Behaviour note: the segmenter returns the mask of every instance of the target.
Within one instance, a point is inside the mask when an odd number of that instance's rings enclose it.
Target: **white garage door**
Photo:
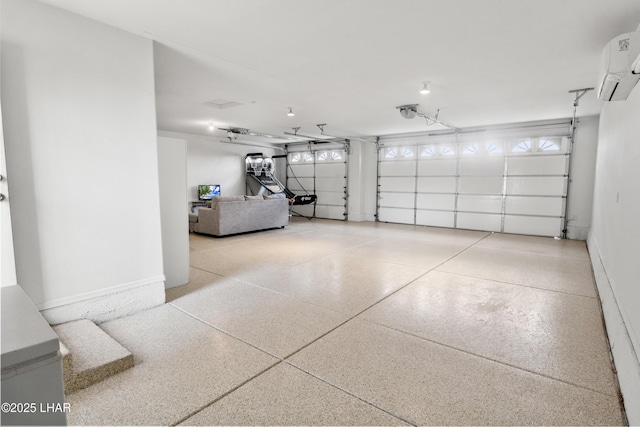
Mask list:
[[[477,132],[464,135],[427,136],[406,138],[396,137],[381,139],[378,162],[378,221],[547,236],[562,236],[564,223],[569,164],[568,124],[562,123],[534,129],[511,129],[507,132],[481,133]]]
[[[317,202],[311,205],[293,206],[292,211],[302,216],[344,220],[347,220],[347,165],[348,157],[344,147],[311,151],[290,152],[288,156],[289,167],[287,168],[286,181],[287,187],[296,194],[303,194],[308,193],[317,195]]]

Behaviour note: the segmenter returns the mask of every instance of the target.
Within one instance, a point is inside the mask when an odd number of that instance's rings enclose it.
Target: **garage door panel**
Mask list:
[[[315,184],[316,191],[344,191],[345,179],[340,177],[341,178],[317,178]]]
[[[301,195],[308,192],[317,196],[316,204],[292,206],[292,212],[308,217],[326,218],[344,220],[347,202],[345,198],[345,191],[347,183],[347,172],[346,153],[342,150],[330,150],[314,153],[305,152],[301,155],[291,156],[299,161],[293,160],[285,169],[287,178],[286,182],[287,188],[296,194]],[[316,160],[312,162],[305,162],[308,157]],[[339,152],[343,153],[340,158]]]
[[[508,163],[508,175],[564,175],[566,170],[567,160],[567,156],[564,155],[560,156],[522,156],[509,158]]]
[[[313,163],[303,163],[299,164],[294,164],[290,165],[290,175],[292,174],[298,177],[298,178],[303,177],[313,177],[314,173],[314,167]]]
[[[410,192],[415,192],[415,178],[411,177],[381,177],[379,181],[380,191],[387,192],[387,191]]]
[[[448,210],[453,211],[455,208],[455,195],[449,194],[417,194],[417,200],[416,207],[419,209],[425,209]]]
[[[316,165],[315,172],[316,178],[322,178],[327,177],[334,178],[339,177],[343,178],[346,172],[345,163],[318,163]]]
[[[423,160],[418,162],[418,176],[445,176],[447,175],[454,176],[457,174],[457,161],[454,157],[454,159],[437,159]]]
[[[499,232],[501,229],[501,222],[502,220],[501,215],[468,213],[458,212],[457,219],[457,228]]]
[[[409,224],[414,224],[414,209],[409,209],[387,208],[381,207],[378,214],[378,218],[380,221],[389,222]]]
[[[502,196],[488,196],[466,195],[460,195],[458,199],[458,211],[478,212],[497,213],[501,213],[502,209]]]
[[[390,222],[412,223],[414,219],[416,224],[500,232],[500,231],[540,235],[557,235],[557,229],[562,227],[566,201],[568,154],[558,150],[546,140],[537,137],[525,138],[527,128],[505,131],[505,136],[496,136],[498,144],[482,142],[471,144],[471,137],[462,136],[460,143],[455,136],[441,135],[410,139],[405,142],[418,144],[415,153],[420,157],[403,160],[398,153],[396,161],[389,158],[379,157],[379,194],[392,193],[408,193],[404,196],[395,194],[379,200],[379,208]],[[415,186],[411,182],[415,177]]]
[[[344,206],[334,206],[322,205],[318,204],[316,207],[316,216],[321,218],[325,218],[343,220],[345,219],[345,210]]]
[[[565,177],[560,176],[558,177],[508,177],[506,186],[508,195],[533,195],[562,196],[565,192]]]
[[[300,191],[304,192],[303,188],[310,192],[314,191],[313,190],[314,186],[313,178],[301,178],[295,179],[289,178],[287,185],[287,189],[288,188],[295,193]]]
[[[291,211],[300,215],[307,217],[311,217],[313,214],[314,210],[314,206],[312,205],[295,205],[297,206],[292,206]]]
[[[317,200],[317,204],[339,205],[344,206],[344,193],[340,192],[316,192]]]
[[[417,188],[418,192],[427,193],[431,192],[434,193],[452,193],[452,194],[456,192],[456,177],[419,177],[418,179]]]
[[[504,173],[504,157],[481,157],[479,158],[463,158],[460,160],[459,173],[460,175],[473,176],[502,176]]]
[[[560,197],[533,197],[507,196],[505,208],[505,213],[510,214],[540,215],[555,216],[561,216],[564,210],[564,199]]]
[[[416,224],[421,225],[453,228],[455,223],[454,220],[454,216],[453,212],[434,211],[424,210],[416,210]]]
[[[503,177],[459,177],[459,193],[474,194],[494,194],[492,195],[502,194],[503,188]]]
[[[413,193],[398,193],[380,192],[379,206],[389,207],[408,208],[413,209],[415,196]]]
[[[384,176],[415,176],[415,161],[389,161],[387,162],[381,162],[379,166],[379,175]]]
[[[508,233],[534,235],[548,236],[553,237],[562,235],[563,222],[563,218],[555,218],[528,216],[519,216],[507,215],[505,217],[504,232]]]

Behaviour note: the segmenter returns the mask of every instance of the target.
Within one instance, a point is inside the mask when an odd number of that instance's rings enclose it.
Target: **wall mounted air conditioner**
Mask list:
[[[598,98],[607,101],[626,100],[628,96],[636,84],[640,79],[640,31],[623,34],[613,39],[604,47],[603,51],[598,91]]]

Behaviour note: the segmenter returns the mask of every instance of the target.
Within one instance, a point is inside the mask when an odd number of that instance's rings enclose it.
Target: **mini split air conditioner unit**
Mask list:
[[[626,100],[628,96],[636,84],[640,79],[640,31],[623,34],[613,39],[604,47],[601,66],[598,91],[598,98],[607,101]]]

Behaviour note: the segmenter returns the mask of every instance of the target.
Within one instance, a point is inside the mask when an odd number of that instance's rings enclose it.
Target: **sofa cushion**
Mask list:
[[[239,201],[243,201],[245,200],[244,196],[240,195],[241,196],[214,196],[213,201],[218,202],[224,202]]]
[[[190,214],[189,215],[189,222],[196,223],[198,222],[198,214],[196,213],[192,213]]]
[[[262,196],[263,195],[250,196],[252,195],[245,195],[244,198],[244,200],[264,200]]]

